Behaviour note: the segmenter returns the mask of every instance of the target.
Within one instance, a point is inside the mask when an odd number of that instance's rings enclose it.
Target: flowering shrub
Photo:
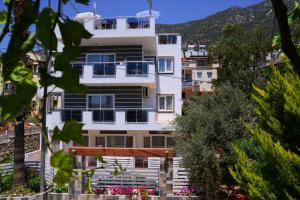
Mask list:
[[[110,186],[107,188],[97,188],[93,189],[93,192],[98,195],[104,194],[111,195],[125,195],[132,196],[134,200],[136,198],[137,200],[139,196],[143,200],[144,198],[145,200],[147,196],[152,195],[158,195],[159,191],[159,189],[148,189],[145,187],[129,187],[131,186],[126,187],[114,186]]]
[[[196,195],[197,191],[197,189],[193,187],[183,187],[180,192],[174,192],[173,195],[176,196],[192,196]]]

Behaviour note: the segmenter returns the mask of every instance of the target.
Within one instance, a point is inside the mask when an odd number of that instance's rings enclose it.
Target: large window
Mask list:
[[[107,147],[114,147],[125,148],[123,147],[129,148],[133,147],[133,136],[108,136],[106,137],[107,139]]]
[[[155,148],[164,148],[165,146],[165,136],[152,136],[152,147]]]
[[[173,111],[173,95],[159,95],[158,98],[158,111]]]
[[[158,73],[173,73],[174,71],[174,58],[172,57],[161,57],[159,58],[158,69]]]
[[[177,35],[159,35],[158,38],[158,43],[161,44],[177,44]]]
[[[208,81],[210,81],[208,82],[212,81],[212,72],[207,72]]]
[[[105,137],[101,136],[100,137],[96,137],[96,142],[95,146],[98,147],[105,147]]]
[[[87,54],[87,65],[91,65],[93,66],[93,70],[94,76],[114,76],[116,73],[115,54]]]
[[[112,95],[89,95],[88,98],[88,110],[91,110],[93,113],[93,121],[96,122],[114,122],[115,118],[114,105],[114,96]]]
[[[197,72],[197,78],[198,80],[202,80],[202,72]]]

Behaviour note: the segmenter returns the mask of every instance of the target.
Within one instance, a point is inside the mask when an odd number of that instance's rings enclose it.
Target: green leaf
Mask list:
[[[79,46],[80,44],[82,39],[88,39],[92,37],[92,34],[87,31],[82,24],[76,21],[71,20],[67,20],[64,22],[59,21],[58,23],[62,37],[64,45],[67,46],[74,46],[72,45]]]
[[[300,19],[300,5],[299,3],[295,1],[295,5],[293,11],[288,14],[288,19],[289,25],[291,25],[298,19]]]
[[[74,0],[78,3],[80,3],[85,5],[89,5],[89,0]]]
[[[51,161],[50,159],[51,166],[57,169],[56,176],[55,174],[54,181],[55,183],[60,186],[63,186],[64,184],[69,182],[71,177],[72,177],[73,168],[72,163],[72,157],[63,150],[59,150],[61,151],[55,152],[51,157]]]
[[[43,45],[48,49],[56,50],[57,48],[57,38],[54,32],[52,32],[53,28],[55,25],[56,18],[57,16],[56,14],[51,8],[47,7],[46,9],[45,7],[39,15],[36,21],[36,27],[37,39],[40,40]]]
[[[5,11],[0,11],[0,24],[5,24],[7,19],[7,12]]]
[[[280,45],[281,41],[281,36],[279,35],[275,35],[272,40],[272,47],[278,47]]]
[[[62,141],[66,143],[70,143],[72,141],[77,144],[82,145],[84,144],[84,142],[82,134],[82,130],[83,124],[76,121],[69,121],[65,123],[63,128],[60,131],[58,127],[55,127],[53,134],[53,138],[52,136],[53,141],[57,141],[58,140]]]
[[[97,160],[103,164],[106,164],[108,162],[104,160],[102,155],[97,155],[96,157],[96,161]]]
[[[114,169],[113,176],[118,176],[119,174],[119,172],[118,167],[115,167]]]
[[[12,84],[16,87],[16,91],[15,94],[11,95],[4,96],[0,96],[0,102],[1,112],[0,117],[2,120],[11,119],[13,118],[27,106],[30,105],[32,99],[36,93],[37,85],[33,82],[33,78],[32,73],[29,69],[25,68],[25,66],[23,62],[18,62],[17,65],[11,74],[10,79],[12,80]]]

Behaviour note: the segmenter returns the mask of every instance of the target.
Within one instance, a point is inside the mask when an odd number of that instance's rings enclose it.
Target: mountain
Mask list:
[[[156,29],[158,33],[181,33],[183,40],[183,45],[190,44],[210,44],[220,37],[222,33],[223,25],[232,23],[239,24],[249,30],[253,29],[257,25],[261,26],[267,30],[271,37],[274,21],[274,15],[272,11],[272,3],[268,0],[248,7],[243,8],[239,7],[232,7],[223,11],[214,14],[203,19],[177,24],[158,24]],[[287,5],[291,8],[293,4],[294,0],[286,0]]]

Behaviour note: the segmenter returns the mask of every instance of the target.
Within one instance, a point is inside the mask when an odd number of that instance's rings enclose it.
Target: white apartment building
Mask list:
[[[61,129],[66,121],[74,119],[84,124],[83,131],[85,142],[85,147],[112,149],[117,148],[131,149],[142,148],[153,149],[158,148],[162,149],[172,148],[174,144],[174,127],[173,122],[177,115],[181,115],[182,106],[181,41],[181,36],[177,34],[155,34],[155,17],[126,17],[104,18],[92,13],[82,13],[77,15],[75,19],[83,24],[88,31],[93,34],[92,38],[82,41],[81,46],[85,48],[84,52],[72,62],[73,66],[80,69],[80,83],[89,87],[87,92],[80,94],[71,94],[61,90],[56,90],[54,99],[59,99],[60,105],[52,106],[47,115],[47,126],[50,136],[57,125]],[[148,167],[148,157],[131,157],[131,167]],[[92,166],[96,165],[94,156],[89,156],[87,165]],[[69,149],[73,144],[59,144],[59,148]],[[59,48],[63,48],[62,39],[58,31]]]
[[[188,45],[187,50],[182,52],[182,92],[183,99],[187,101],[197,92],[202,95],[206,93],[212,93],[214,89],[212,81],[217,79],[217,68],[220,66],[217,64],[210,63],[208,56],[208,53],[206,45]]]

